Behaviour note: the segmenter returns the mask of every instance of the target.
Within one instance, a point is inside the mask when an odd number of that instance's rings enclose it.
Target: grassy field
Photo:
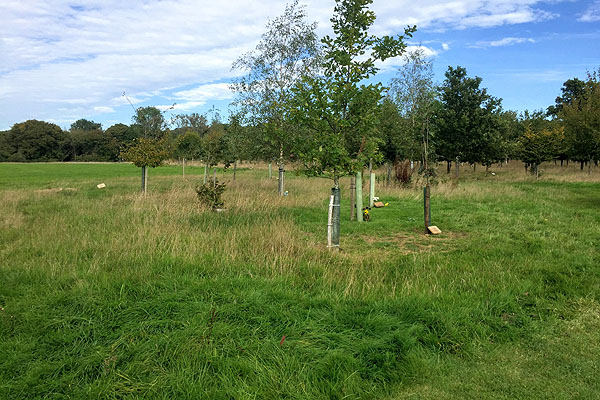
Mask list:
[[[0,164],[0,399],[40,398],[339,399],[514,399],[599,399],[600,395],[600,169],[581,172],[574,166],[543,165],[540,181],[526,174],[520,162],[493,169],[495,176],[464,168],[459,185],[441,172],[440,183],[432,188],[432,220],[444,233],[431,238],[422,234],[422,190],[418,184],[411,188],[378,186],[377,193],[390,207],[373,210],[371,223],[348,222],[348,181],[343,182],[341,253],[330,253],[324,246],[330,181],[287,174],[289,197],[277,197],[275,179],[268,179],[266,168],[245,164],[234,183],[230,170],[217,172],[220,180],[230,181],[224,197],[227,212],[214,213],[199,206],[193,189],[204,171],[199,167],[187,167],[185,180],[178,165],[150,170],[148,196],[139,195],[139,169],[127,164]],[[107,189],[95,188],[103,181]]]

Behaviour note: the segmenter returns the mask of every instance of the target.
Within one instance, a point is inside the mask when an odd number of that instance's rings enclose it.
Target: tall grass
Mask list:
[[[373,211],[372,223],[348,222],[347,181],[343,181],[342,251],[334,254],[325,248],[326,201],[331,182],[287,174],[288,197],[278,197],[276,180],[267,178],[264,166],[242,169],[234,182],[230,171],[218,172],[229,183],[224,196],[227,211],[218,214],[199,206],[194,190],[203,170],[190,168],[183,180],[176,165],[152,170],[149,195],[139,195],[137,170],[120,164],[84,165],[94,176],[87,178],[78,165],[0,164],[0,398],[359,398],[570,397],[592,398],[600,393],[599,385],[592,377],[598,372],[600,300],[600,183],[597,174],[565,181],[580,171],[546,165],[540,180],[525,174],[518,163],[493,170],[496,176],[464,169],[458,184],[440,171],[440,183],[432,188],[432,220],[444,233],[436,237],[422,236],[422,193],[418,182],[411,188],[377,186],[377,193],[391,206]],[[95,188],[99,176],[108,188]]]

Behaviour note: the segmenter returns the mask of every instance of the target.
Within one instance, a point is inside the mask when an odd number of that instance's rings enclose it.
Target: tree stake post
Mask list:
[[[147,166],[142,166],[141,168],[142,172],[142,176],[141,189],[142,193],[144,193],[145,195],[147,188]]]
[[[327,246],[328,248],[332,248],[333,238],[333,212],[334,196],[335,195],[331,194],[329,203],[328,212],[327,234]]]
[[[357,172],[356,177],[356,213],[357,221],[359,222],[363,222],[363,217],[362,210],[363,206],[362,187],[362,172]]]
[[[337,186],[332,188],[332,193],[331,197],[333,198],[332,211],[332,248],[339,250],[340,240],[340,207],[341,193],[340,188]]]
[[[350,210],[351,208],[350,215],[350,221],[354,221],[356,217],[356,177],[352,175],[350,182]]]
[[[282,164],[279,165],[278,174],[278,192],[280,196],[283,196],[284,194],[284,165]]]
[[[424,216],[425,230],[425,234],[429,234],[429,229],[428,229],[431,224],[430,202],[430,187],[431,186],[427,185],[424,188]]]

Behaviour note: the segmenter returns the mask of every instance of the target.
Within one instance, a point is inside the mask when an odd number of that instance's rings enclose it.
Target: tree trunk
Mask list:
[[[588,162],[588,175],[591,175],[591,170],[592,162],[591,158]]]
[[[268,165],[268,171],[269,179],[272,179],[272,165],[270,162]]]
[[[450,174],[451,170],[451,161],[447,161],[447,174]]]
[[[234,161],[233,172],[233,179],[235,182],[236,178],[237,164],[237,160]]]
[[[539,163],[535,163],[534,166],[536,178],[537,181],[539,178]]]
[[[184,179],[185,177],[185,158],[182,158],[182,175]]]
[[[213,167],[213,186],[216,187],[216,167]]]
[[[203,184],[206,184],[207,182],[208,167],[208,163],[206,163],[204,167]]]
[[[584,167],[584,161],[580,161],[580,170],[583,171]]]

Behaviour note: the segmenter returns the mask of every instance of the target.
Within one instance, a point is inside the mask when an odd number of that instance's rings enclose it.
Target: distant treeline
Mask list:
[[[145,136],[144,128],[139,124],[135,123],[129,125],[118,123],[103,130],[100,123],[84,119],[80,119],[72,124],[69,130],[62,130],[58,125],[44,121],[30,120],[15,124],[9,131],[0,131],[0,162],[41,162],[64,161],[120,161],[122,152],[134,144],[136,140]],[[162,127],[169,139],[168,143],[173,151],[173,157],[176,157],[176,138],[185,132],[187,128],[166,129]],[[202,132],[208,131],[205,118],[200,116],[203,127]],[[159,111],[152,107],[140,110]]]
[[[544,111],[518,113],[502,110],[500,100],[487,94],[486,89],[480,88],[481,78],[468,78],[465,68],[448,68],[444,84],[432,88],[432,93],[421,106],[406,101],[408,91],[402,88],[403,82],[392,82],[388,95],[381,103],[372,135],[377,136],[380,157],[376,162],[390,165],[401,160],[423,160],[425,144],[433,161],[446,162],[450,173],[450,165],[455,162],[487,165],[513,159],[520,159],[535,172],[541,162],[554,160],[573,161],[590,165],[600,160],[600,86],[598,72],[590,73],[586,82],[575,78],[565,82],[555,103]],[[259,122],[252,125],[240,123],[239,115],[233,114],[228,122],[222,123],[218,115],[209,123],[206,116],[194,113],[177,115],[167,122],[160,111],[153,107],[139,108],[130,125],[120,123],[105,129],[98,123],[84,119],[74,122],[67,131],[54,124],[34,119],[15,124],[9,131],[0,132],[0,162],[86,161],[118,161],[127,159],[127,150],[149,137],[154,140],[164,156],[172,158],[202,159],[209,165],[245,160],[281,161],[283,145],[272,139],[270,125]],[[298,154],[309,152],[315,141],[312,133],[290,123],[286,132],[286,160],[293,162]],[[427,143],[423,140],[427,131]]]

